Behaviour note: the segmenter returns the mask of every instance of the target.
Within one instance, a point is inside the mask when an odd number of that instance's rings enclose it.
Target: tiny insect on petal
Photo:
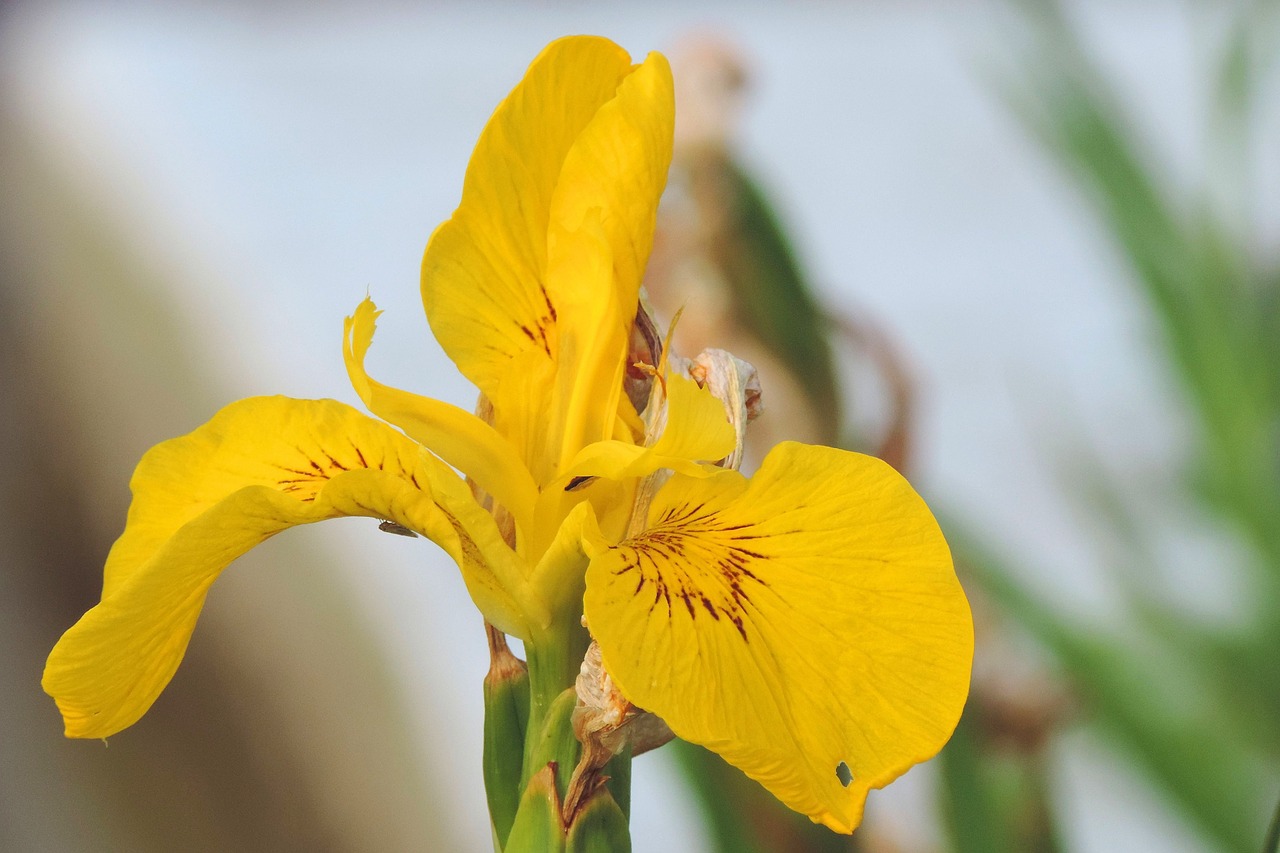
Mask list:
[[[410,538],[417,538],[418,534],[406,527],[390,520],[382,520],[377,527],[380,531]]]

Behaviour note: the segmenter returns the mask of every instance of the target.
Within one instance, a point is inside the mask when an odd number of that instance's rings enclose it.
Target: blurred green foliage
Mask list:
[[[968,586],[997,610],[993,622],[1011,622],[1047,653],[1081,724],[1106,736],[1208,842],[1226,851],[1280,850],[1280,811],[1267,834],[1267,813],[1280,791],[1280,467],[1280,262],[1267,254],[1256,203],[1256,132],[1259,104],[1274,104],[1280,23],[1273,1],[1188,9],[1222,27],[1205,116],[1209,153],[1200,185],[1184,189],[1144,141],[1137,122],[1058,0],[1022,0],[1010,6],[1018,33],[1017,73],[998,80],[1008,104],[1076,184],[1126,262],[1179,388],[1186,421],[1194,427],[1180,498],[1242,545],[1241,565],[1204,565],[1201,572],[1243,577],[1252,609],[1216,624],[1191,617],[1163,593],[1158,550],[1127,490],[1091,459],[1081,459],[1092,515],[1111,527],[1095,534],[1124,543],[1122,556],[1106,568],[1126,597],[1129,620],[1113,625],[1086,624],[1025,582],[1029,574],[1005,558],[995,540],[956,514],[939,513]],[[1062,717],[1016,721],[976,687],[969,709],[939,762],[942,817],[950,848],[963,853],[1067,850],[1055,811],[1049,742]],[[703,751],[685,746],[679,757],[702,803],[717,851],[852,850],[848,839],[816,836],[807,821],[787,819],[747,781]],[[752,209],[737,215],[737,242],[776,259],[751,263],[749,275],[719,265],[745,306],[816,305],[766,195],[752,186],[738,194]],[[788,366],[818,361],[828,376],[830,342],[816,355],[789,342],[829,338],[835,324],[822,322],[819,309],[785,334],[748,316],[746,326]],[[807,387],[821,411],[824,391]],[[747,185],[738,168],[721,170]]]
[[[1143,578],[1127,565],[1108,566],[1127,597],[1132,622],[1107,631],[1078,624],[1027,588],[985,545],[952,524],[953,545],[984,590],[1052,653],[1084,701],[1088,717],[1147,774],[1205,837],[1226,850],[1257,851],[1265,834],[1265,808],[1275,795],[1280,768],[1280,656],[1280,464],[1280,266],[1266,253],[1251,187],[1255,185],[1252,136],[1277,52],[1275,3],[1245,3],[1217,17],[1229,17],[1209,95],[1207,162],[1199,184],[1181,190],[1171,171],[1146,144],[1136,121],[1057,1],[1019,4],[1026,37],[1018,73],[1004,89],[1010,103],[1055,159],[1072,175],[1128,265],[1181,390],[1186,419],[1193,427],[1184,491],[1204,517],[1239,540],[1248,556],[1240,566],[1201,566],[1202,573],[1243,576],[1252,610],[1223,625],[1193,619],[1164,595],[1158,574]],[[1133,531],[1139,525],[1119,486],[1094,469],[1092,496],[1127,546],[1131,565],[1158,566],[1154,545]]]

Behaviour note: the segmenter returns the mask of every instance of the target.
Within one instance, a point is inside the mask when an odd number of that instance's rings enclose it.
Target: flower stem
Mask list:
[[[563,629],[545,632],[525,643],[530,683],[529,722],[525,741],[523,783],[528,784],[529,779],[541,770],[542,766],[533,766],[535,749],[542,739],[548,722],[548,714],[554,702],[565,690],[572,689],[589,643],[589,634],[580,625],[554,626]],[[573,770],[578,757],[577,741],[570,734],[569,743],[564,750],[572,753],[554,756],[561,768],[556,776],[566,775]]]
[[[587,631],[573,621],[566,620],[526,641],[529,693],[528,725],[525,734],[520,802],[505,844],[499,842],[505,853],[550,853],[557,851],[626,851],[630,849],[626,811],[617,804],[629,802],[629,755],[621,755],[616,779],[595,786],[574,798],[572,809],[566,800],[570,780],[583,750],[573,730],[573,712],[579,701],[574,685],[590,640]],[[614,781],[622,790],[612,792]]]

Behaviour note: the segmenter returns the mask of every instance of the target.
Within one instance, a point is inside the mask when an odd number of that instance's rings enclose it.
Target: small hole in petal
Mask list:
[[[836,775],[842,786],[847,787],[852,783],[854,777],[847,763],[841,761],[836,767]]]

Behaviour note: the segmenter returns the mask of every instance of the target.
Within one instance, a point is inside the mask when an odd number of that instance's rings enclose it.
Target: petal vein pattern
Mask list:
[[[231,561],[287,527],[346,515],[388,519],[438,542],[460,566],[469,590],[486,617],[513,635],[526,635],[528,615],[511,594],[524,588],[523,571],[489,516],[474,503],[465,484],[449,468],[396,431],[336,401],[271,397],[242,400],[229,406],[191,434],[159,444],[144,456],[131,482],[134,494],[126,529],[107,557],[102,600],[65,634],[49,656],[42,684],[62,710],[68,737],[106,737],[136,722],[158,697],[182,659],[208,589]]]
[[[923,502],[897,473],[877,459],[828,448],[786,443],[774,448],[750,482],[732,471],[707,478],[676,477],[656,496],[647,530],[615,547],[590,549],[585,612],[610,674],[630,701],[659,715],[682,737],[717,751],[793,808],[838,831],[851,832],[860,821],[867,790],[886,785],[913,765],[932,757],[951,735],[967,695],[973,645],[971,617],[941,533]],[[846,788],[836,775],[842,761],[854,777]]]

